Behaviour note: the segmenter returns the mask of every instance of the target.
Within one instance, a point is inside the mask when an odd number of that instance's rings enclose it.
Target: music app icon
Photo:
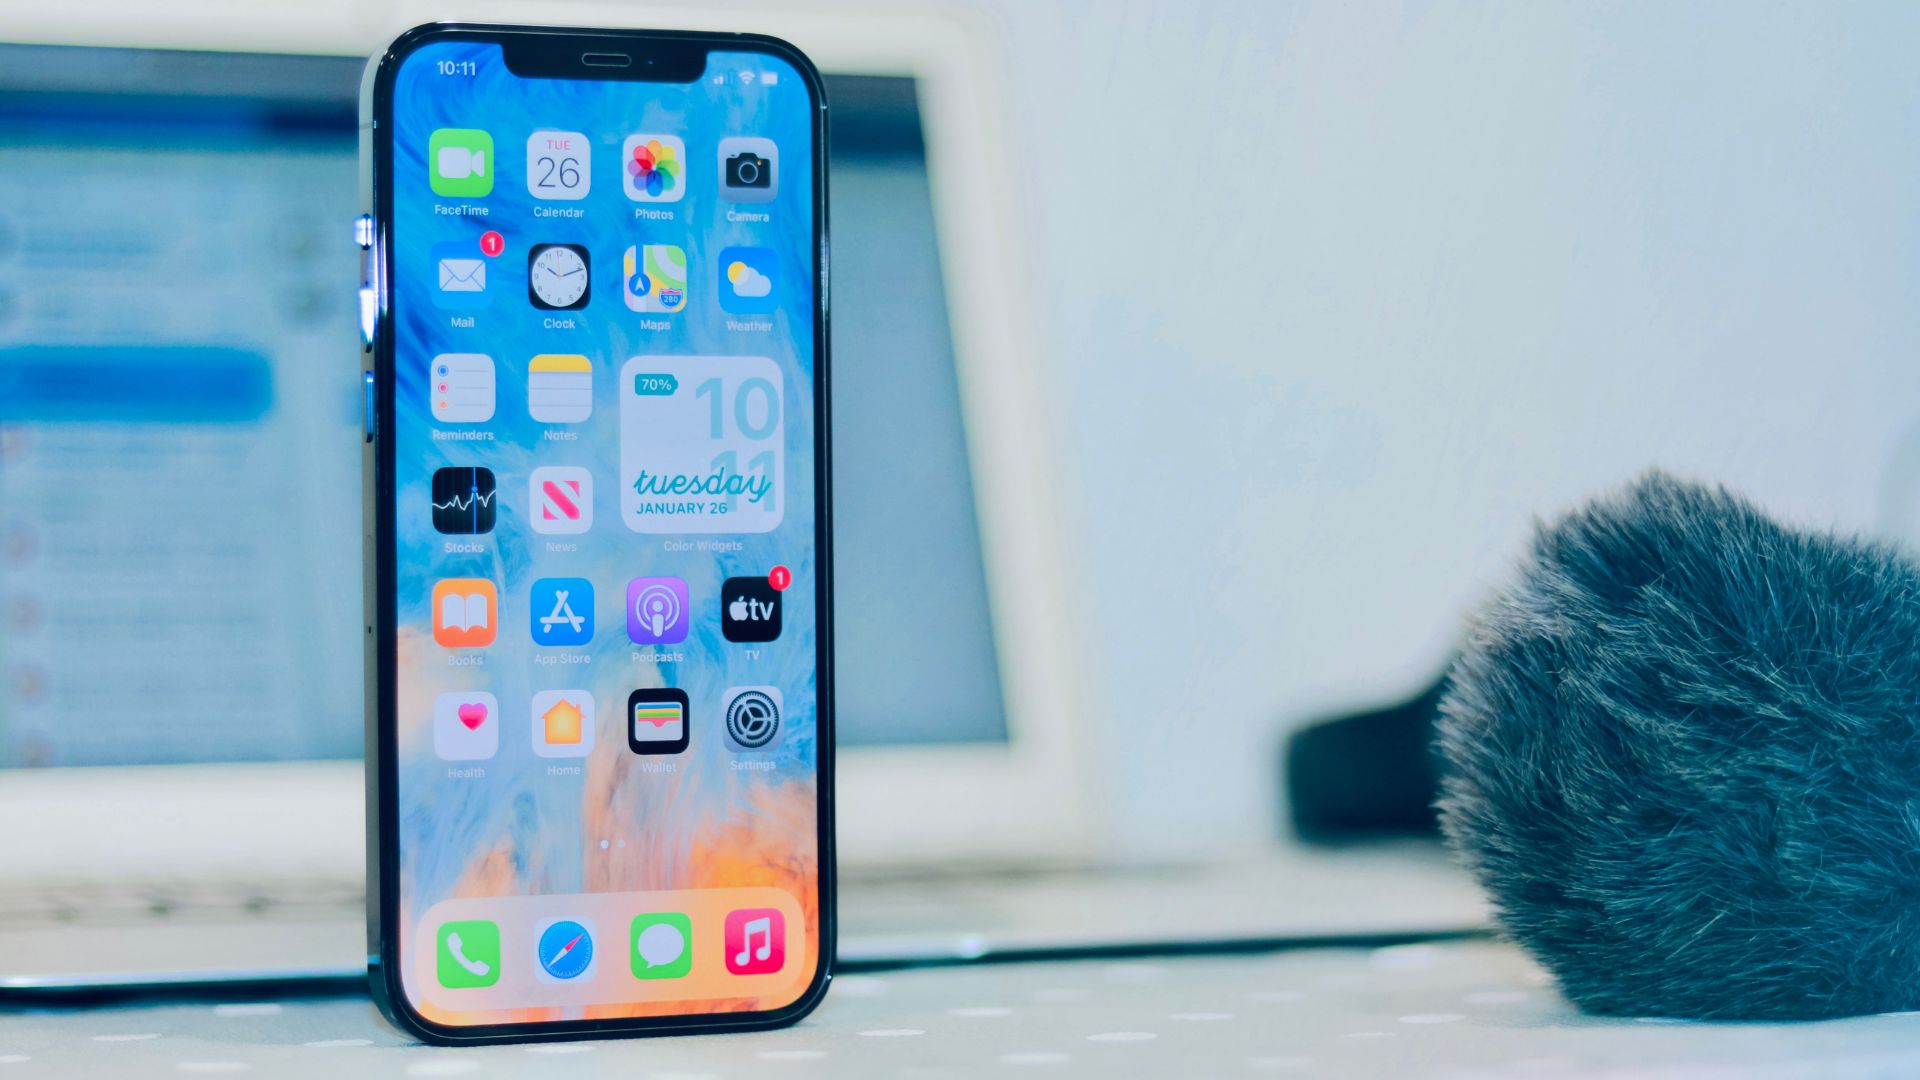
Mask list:
[[[755,975],[776,973],[783,968],[786,956],[784,915],[777,908],[737,909],[727,915],[724,924],[723,941],[727,971],[737,975]]]

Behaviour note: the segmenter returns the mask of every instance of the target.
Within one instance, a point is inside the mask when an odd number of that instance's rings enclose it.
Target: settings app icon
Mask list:
[[[725,692],[723,711],[728,746],[735,751],[755,751],[767,749],[778,737],[781,724],[782,702],[779,689],[771,686],[731,688]]]

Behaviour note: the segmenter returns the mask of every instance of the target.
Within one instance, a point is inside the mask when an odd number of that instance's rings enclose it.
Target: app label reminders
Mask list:
[[[784,383],[778,364],[766,357],[644,356],[627,360],[620,374],[621,514],[628,528],[643,534],[770,532],[782,522],[784,502]]]

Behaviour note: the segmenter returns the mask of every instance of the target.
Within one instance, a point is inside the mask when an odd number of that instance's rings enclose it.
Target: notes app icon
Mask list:
[[[783,912],[773,908],[735,910],[727,914],[724,925],[723,942],[727,971],[737,975],[758,975],[775,973],[783,968],[785,960],[785,928]]]
[[[529,415],[537,422],[559,424],[584,422],[590,417],[592,410],[592,366],[586,355],[544,354],[533,358],[529,365],[528,386]]]
[[[497,591],[493,582],[486,579],[454,578],[438,581],[432,591],[433,635],[437,643],[448,648],[477,648],[492,645],[496,635]]]

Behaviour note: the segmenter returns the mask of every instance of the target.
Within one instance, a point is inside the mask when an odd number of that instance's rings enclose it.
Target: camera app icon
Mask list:
[[[775,198],[778,188],[778,149],[772,140],[758,137],[729,137],[721,140],[719,146],[719,174],[721,178],[721,193],[727,199],[738,202],[768,202]]]

